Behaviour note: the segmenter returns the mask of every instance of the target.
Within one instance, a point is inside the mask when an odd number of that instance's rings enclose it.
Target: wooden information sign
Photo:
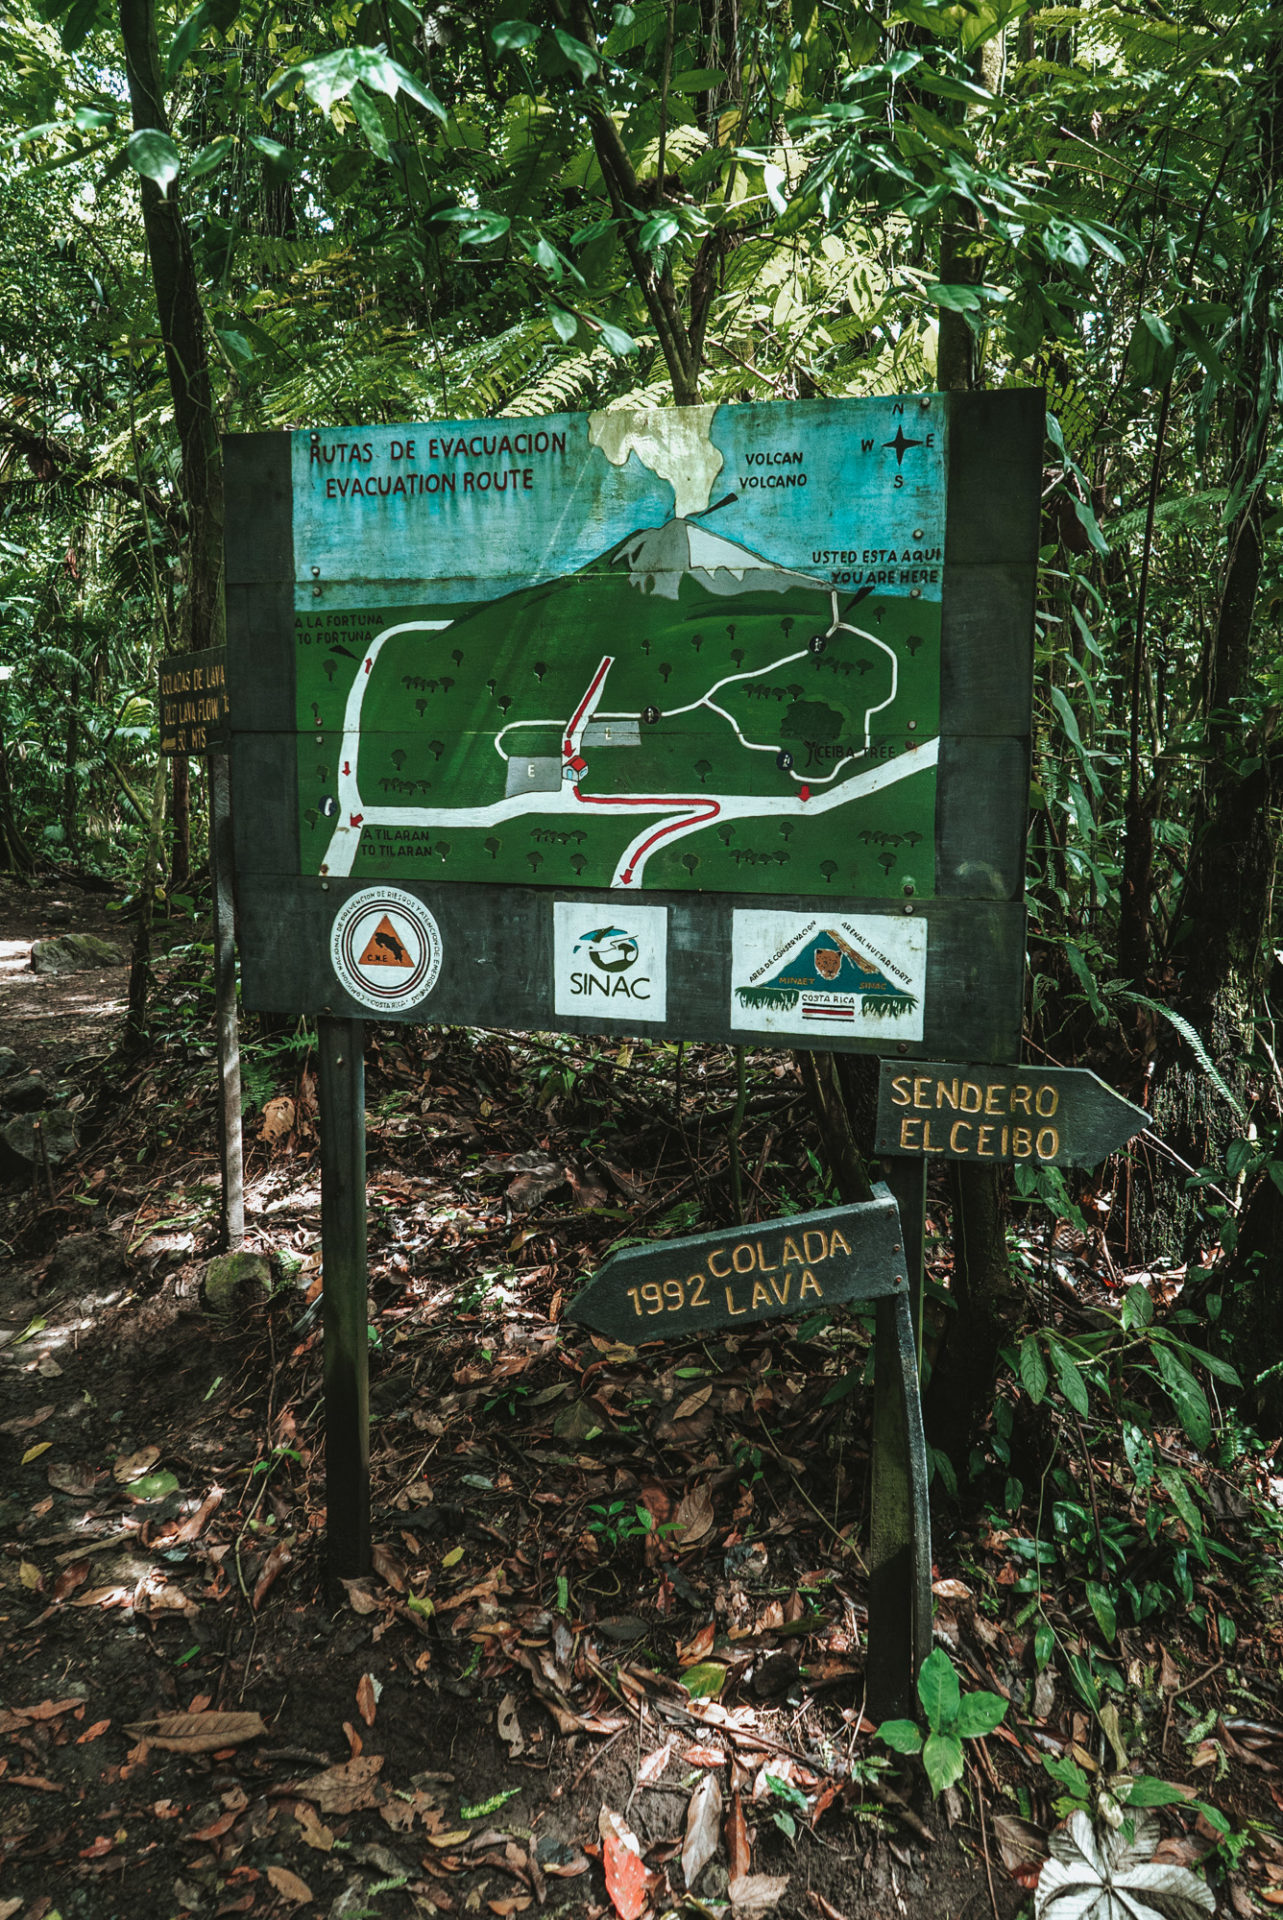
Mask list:
[[[162,657],[159,667],[160,682],[159,695],[160,749],[164,756],[197,755],[227,750],[231,736],[230,706],[227,685],[227,650],[222,647]]]
[[[240,436],[226,441],[228,651],[244,1002],[255,1009],[933,1056],[961,1044],[978,1061],[1018,1052],[1023,979],[1023,878],[1043,405],[1039,393],[1008,392],[721,406]]]
[[[1044,403],[1041,393],[1015,390],[410,424],[234,436],[225,441],[227,632],[243,995],[247,1007],[320,1016],[328,1547],[336,1577],[369,1569],[363,1022],[395,1020],[882,1053],[908,1063],[959,1047],[973,1061],[1009,1060],[1019,1051],[1024,967],[1024,868]],[[583,1302],[613,1327],[735,1324],[855,1296],[877,1299],[872,1591],[881,1711],[907,1711],[929,1621],[925,1487],[911,1303],[920,1290],[923,1163],[904,1157],[889,1177],[910,1218],[899,1287],[887,1268],[888,1213],[825,1215],[695,1242],[696,1267],[668,1272],[673,1249],[612,1263]]]
[[[869,1707],[876,1719],[912,1711],[913,1683],[931,1640],[931,1559],[927,1465],[919,1390],[915,1331],[902,1230],[896,1203],[886,1187],[878,1186],[870,1202],[756,1223],[749,1229],[708,1232],[613,1254],[566,1310],[566,1316],[630,1344],[693,1335],[721,1326],[737,1327],[855,1300],[876,1301],[868,1652],[866,1675]]]
[[[631,1345],[649,1339],[695,1335],[712,1327],[745,1325],[892,1293],[906,1284],[900,1222],[893,1200],[886,1192],[873,1202],[757,1223],[749,1230],[724,1229],[624,1250],[612,1255],[566,1310],[566,1316]]]
[[[897,1156],[943,1157],[958,1160],[1081,1166],[1096,1165],[1151,1125],[1150,1117],[1086,1069],[1026,1068],[914,1061],[911,1067],[881,1062],[876,1149]]]

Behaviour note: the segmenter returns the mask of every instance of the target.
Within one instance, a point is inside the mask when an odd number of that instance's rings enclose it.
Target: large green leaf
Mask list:
[[[954,1733],[931,1733],[924,1744],[922,1758],[933,1793],[938,1795],[954,1784],[961,1777],[964,1770],[964,1753],[961,1740]]]
[[[988,1691],[975,1691],[963,1696],[959,1708],[955,1732],[962,1738],[982,1737],[992,1732],[1003,1721],[1009,1702],[999,1695]]]
[[[923,1737],[915,1722],[902,1719],[894,1719],[881,1722],[878,1728],[878,1737],[895,1751],[905,1754],[915,1754],[921,1751],[923,1744]]]
[[[919,1672],[917,1690],[930,1728],[938,1732],[952,1730],[959,1711],[960,1691],[958,1676],[949,1657],[942,1648],[936,1647],[928,1655]]]
[[[127,150],[129,162],[139,174],[151,179],[159,186],[162,194],[166,194],[170,184],[178,175],[181,163],[177,148],[169,135],[155,128],[143,128],[135,132],[129,140]]]

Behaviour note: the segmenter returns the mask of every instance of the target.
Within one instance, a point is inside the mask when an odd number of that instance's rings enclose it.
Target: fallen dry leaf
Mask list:
[[[532,1905],[531,1895],[523,1895],[489,1900],[487,1904],[491,1911],[502,1917],[510,1916],[525,1910]]]
[[[375,1719],[380,1688],[373,1675],[367,1671],[361,1677],[356,1690],[356,1700],[359,1713],[367,1727],[372,1727]]]
[[[294,1904],[310,1903],[314,1897],[311,1890],[303,1880],[283,1866],[273,1865],[266,1869],[267,1878],[274,1889],[284,1898]]]
[[[274,1143],[288,1136],[294,1130],[296,1115],[295,1102],[287,1096],[278,1096],[268,1101],[263,1110],[263,1119],[258,1136],[259,1140]]]
[[[648,1903],[651,1877],[641,1858],[640,1843],[623,1820],[609,1808],[601,1808],[598,1821],[607,1891],[620,1920],[639,1920]]]
[[[113,1477],[119,1485],[127,1485],[148,1473],[160,1458],[160,1448],[154,1444],[142,1448],[133,1453],[119,1456],[113,1467]]]
[[[637,1774],[637,1785],[648,1786],[661,1777],[671,1756],[674,1744],[671,1740],[662,1747],[655,1750],[646,1756],[639,1766]]]
[[[729,1892],[735,1920],[756,1920],[777,1905],[788,1887],[788,1878],[763,1875],[749,1875],[730,1881]]]
[[[366,1755],[329,1768],[306,1780],[294,1783],[291,1792],[314,1803],[320,1812],[327,1815],[341,1815],[378,1804],[382,1791],[376,1778],[384,1763],[383,1755]]]
[[[210,1753],[240,1745],[267,1733],[266,1724],[257,1712],[231,1712],[203,1711],[192,1713],[173,1713],[151,1721],[131,1724],[127,1731],[142,1738],[148,1745],[167,1751],[191,1754]]]
[[[306,1801],[295,1802],[293,1810],[294,1816],[302,1831],[301,1836],[305,1844],[317,1851],[328,1852],[333,1848],[335,1836],[333,1832],[321,1822],[315,1809]]]
[[[98,1477],[93,1467],[86,1464],[66,1461],[57,1461],[48,1465],[47,1473],[48,1484],[57,1491],[78,1499],[86,1499],[92,1492]]]
[[[693,1746],[684,1751],[682,1758],[689,1765],[707,1768],[720,1767],[727,1763],[727,1755],[723,1750],[705,1746]]]
[[[751,1853],[740,1795],[737,1791],[733,1796],[731,1810],[725,1824],[725,1836],[730,1880],[741,1879],[747,1876],[751,1867]]]
[[[342,1726],[343,1733],[348,1741],[351,1759],[355,1759],[363,1753],[363,1738],[349,1721],[343,1721]]]
[[[251,1603],[253,1611],[257,1612],[264,1597],[281,1573],[292,1562],[292,1553],[286,1541],[280,1541],[272,1548],[263,1564],[254,1588]]]
[[[108,1730],[112,1724],[110,1719],[101,1719],[93,1724],[78,1736],[76,1744],[86,1744],[98,1738]]]
[[[672,1541],[680,1551],[687,1551],[704,1541],[713,1530],[714,1520],[711,1489],[708,1483],[702,1483],[684,1496],[674,1513]]]
[[[497,1732],[508,1748],[511,1758],[516,1759],[525,1749],[525,1740],[521,1730],[515,1696],[509,1692],[502,1699],[497,1710],[496,1723]]]
[[[692,1890],[700,1874],[717,1851],[722,1803],[721,1786],[715,1774],[709,1771],[698,1784],[688,1804],[685,1833],[681,1856],[686,1885]]]
[[[807,1893],[807,1901],[827,1920],[846,1920],[846,1916],[815,1890],[810,1888]]]

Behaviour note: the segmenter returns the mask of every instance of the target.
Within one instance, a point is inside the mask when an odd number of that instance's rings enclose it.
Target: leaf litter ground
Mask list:
[[[315,1083],[307,1053],[279,1035],[249,1059],[257,1109],[249,1161],[251,1244],[271,1256],[268,1277],[212,1301],[204,1285],[216,1191],[198,977],[181,956],[167,974],[172,1027],[145,1063],[92,1075],[79,1159],[46,1191],[11,1191],[5,1234],[15,1253],[1,1277],[0,1629],[6,1647],[0,1733],[0,1920],[196,1914],[595,1914],[872,1915],[1008,1916],[1030,1897],[1056,1817],[1046,1755],[1092,1775],[1117,1761],[1062,1663],[1036,1670],[1027,1551],[1037,1517],[1020,1509],[964,1521],[946,1499],[937,1512],[937,1634],[969,1686],[1010,1699],[1005,1725],[969,1747],[965,1780],[933,1805],[916,1768],[886,1754],[864,1710],[866,1431],[866,1330],[855,1320],[629,1349],[561,1325],[564,1302],[621,1235],[657,1236],[729,1218],[728,1124],[737,1093],[727,1052],[401,1030],[372,1034],[369,1061],[374,1572],[333,1603],[325,1591]],[[1172,1614],[1115,1633],[1109,1646],[1129,1760],[1222,1812],[1241,1842],[1228,1852],[1202,1814],[1165,1810],[1161,1859],[1210,1863],[1220,1894],[1241,1916],[1283,1904],[1277,1610],[1216,1564],[1198,1576],[1210,1631]],[[812,1142],[791,1061],[755,1060],[739,1156],[751,1219],[817,1203]],[[1059,1324],[1097,1309],[1113,1282],[1099,1244],[1063,1234],[1040,1249]],[[1067,1655],[1084,1656],[1099,1623],[1049,1572],[1032,1583]],[[1186,1448],[1230,1546],[1254,1551],[1242,1486]]]

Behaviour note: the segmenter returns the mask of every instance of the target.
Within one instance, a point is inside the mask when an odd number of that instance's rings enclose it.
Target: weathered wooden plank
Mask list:
[[[977,1161],[1093,1166],[1151,1125],[1149,1115],[1116,1093],[1089,1070],[961,1064],[926,1060],[907,1070],[884,1060],[880,1076],[876,1147],[880,1153]]]
[[[289,433],[261,432],[223,436],[222,444],[224,479],[224,536],[228,585],[267,583],[294,578],[293,529],[293,492]]]
[[[370,1516],[367,1307],[366,1167],[363,1030],[361,1020],[322,1019],[318,1022],[320,1134],[322,1174],[323,1344],[326,1448],[327,1558],[331,1582],[363,1576],[370,1568]]]
[[[635,1345],[648,1339],[681,1337],[722,1326],[746,1327],[757,1322],[889,1295],[907,1288],[905,1254],[895,1202],[884,1188],[880,1197],[865,1203],[757,1223],[750,1229],[720,1229],[649,1246],[628,1248],[610,1257],[568,1306],[565,1317]]]
[[[227,658],[225,646],[162,657],[159,666],[159,695],[158,710],[161,754],[171,756],[225,752],[230,740],[231,724],[227,680]]]
[[[604,891],[407,883],[398,889],[430,910],[439,928],[442,964],[435,984],[416,1005],[377,1013],[343,987],[331,961],[331,935],[341,906],[368,890],[366,883],[281,874],[242,873],[239,888],[243,1002],[249,1008],[412,1020],[417,1023],[494,1025],[507,1028],[708,1040],[761,1046],[803,1044],[908,1057],[937,1057],[956,1048],[975,1060],[1009,1058],[1019,1047],[1024,944],[1024,909],[1018,902],[933,902],[920,916],[927,929],[921,1037],[899,1038],[892,1022],[863,1037],[811,1026],[789,1037],[769,1028],[733,1026],[732,916],[741,909],[762,910],[761,897],[647,894],[644,908],[666,914],[666,1013],[649,1019],[656,1009],[619,992],[586,991],[583,1015],[555,1007],[554,920],[558,901],[582,906],[584,929],[641,924],[635,902],[621,920],[619,896]],[[858,914],[896,925],[903,917],[882,901],[840,901],[819,919]],[[785,895],[781,911],[815,915],[817,903]]]

